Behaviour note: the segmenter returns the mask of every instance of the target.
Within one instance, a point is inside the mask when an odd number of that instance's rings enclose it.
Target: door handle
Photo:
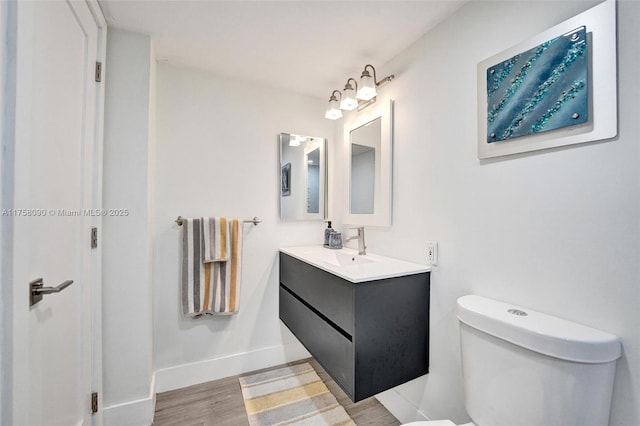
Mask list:
[[[44,295],[60,292],[69,286],[75,281],[69,280],[65,281],[56,287],[44,287],[44,283],[43,278],[38,278],[30,282],[29,286],[30,298],[30,306],[34,305],[42,300]]]

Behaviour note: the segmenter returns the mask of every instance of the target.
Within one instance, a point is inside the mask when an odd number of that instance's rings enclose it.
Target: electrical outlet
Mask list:
[[[427,241],[426,246],[427,244],[427,264],[432,266],[436,266],[438,262],[438,244],[437,242]]]

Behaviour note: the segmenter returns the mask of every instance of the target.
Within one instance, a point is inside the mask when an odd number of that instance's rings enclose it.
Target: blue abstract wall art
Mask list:
[[[586,27],[582,26],[563,35],[550,40],[486,69],[487,89],[487,142],[492,143],[580,124],[588,122],[588,52]]]

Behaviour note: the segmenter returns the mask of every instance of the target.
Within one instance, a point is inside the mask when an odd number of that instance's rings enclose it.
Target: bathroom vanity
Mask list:
[[[280,249],[280,318],[353,401],[358,401],[428,373],[429,333],[429,267],[371,254],[360,256],[352,249],[330,250],[315,246]]]

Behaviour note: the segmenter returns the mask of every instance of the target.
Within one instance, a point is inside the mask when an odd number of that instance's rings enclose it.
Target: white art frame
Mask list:
[[[479,159],[483,159],[594,141],[614,138],[617,134],[617,60],[616,37],[616,0],[608,0],[557,25],[550,29],[481,62],[477,65],[478,127],[477,153]],[[573,30],[582,25],[586,26],[589,39],[588,65],[589,81],[589,121],[583,124],[491,143],[487,142],[487,82],[486,73],[488,68],[513,56]]]

